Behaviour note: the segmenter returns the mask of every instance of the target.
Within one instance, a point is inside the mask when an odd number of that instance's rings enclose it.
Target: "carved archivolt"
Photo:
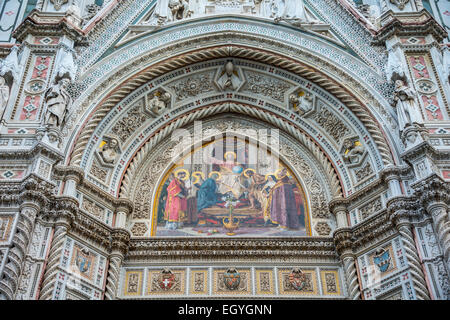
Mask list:
[[[120,197],[130,198],[130,187],[136,174],[143,164],[147,156],[155,146],[169,136],[174,130],[185,126],[196,120],[209,117],[210,116],[226,112],[233,112],[248,115],[254,118],[263,120],[286,132],[292,137],[296,139],[311,152],[320,164],[327,177],[330,187],[330,193],[334,196],[342,195],[342,190],[338,176],[332,164],[326,155],[315,142],[301,131],[275,115],[266,111],[252,106],[236,103],[221,103],[216,105],[212,105],[202,109],[196,110],[177,119],[165,127],[150,138],[136,154],[126,171],[123,177],[120,193]],[[295,151],[286,146],[285,150],[287,155],[295,156]],[[299,162],[298,166],[307,170],[303,164]]]
[[[352,93],[336,81],[330,78],[321,72],[292,59],[270,52],[259,49],[243,47],[227,46],[220,47],[206,48],[183,54],[159,63],[138,73],[131,77],[124,83],[118,85],[116,90],[101,102],[88,120],[84,127],[81,128],[80,134],[76,142],[71,155],[70,163],[74,165],[80,165],[84,150],[94,131],[100,122],[118,102],[130,93],[145,83],[172,70],[197,62],[222,57],[240,57],[276,66],[282,68],[307,79],[317,84],[335,96],[351,109],[355,116],[359,118],[373,138],[381,155],[384,165],[393,162],[389,147],[376,120]],[[130,67],[125,67],[128,71]]]

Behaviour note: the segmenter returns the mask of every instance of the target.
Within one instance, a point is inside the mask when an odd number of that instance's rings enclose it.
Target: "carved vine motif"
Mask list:
[[[327,290],[327,292],[331,293],[335,293],[339,292],[337,290],[336,278],[334,274],[332,273],[326,273],[325,275],[325,279]]]
[[[91,174],[100,180],[104,182],[106,182],[106,179],[108,172],[109,171],[100,167],[96,160],[95,159],[92,163],[90,171]]]
[[[376,212],[377,212],[382,209],[382,207],[381,198],[376,198],[376,199],[363,206],[359,209],[361,216],[362,219],[365,219]]]
[[[212,83],[212,76],[209,74],[201,74],[183,79],[176,83],[170,86],[176,96],[176,101],[180,101],[180,100],[192,98],[198,95],[208,92],[213,91],[214,87]]]
[[[319,110],[315,114],[313,118],[327,133],[329,133],[336,142],[340,142],[343,137],[350,133],[350,131],[348,128],[338,117],[328,110],[321,106]]]
[[[255,94],[260,94],[282,102],[284,102],[285,93],[291,86],[285,82],[275,79],[266,77],[261,74],[246,71],[247,82],[244,86],[244,90],[247,90]]]
[[[359,182],[363,180],[369,176],[373,174],[373,170],[369,162],[367,162],[361,169],[355,170],[355,175],[358,183]]]
[[[104,209],[96,204],[92,201],[84,197],[82,205],[82,209],[99,219],[102,220],[104,216]]]
[[[131,110],[127,114],[127,116],[123,118],[116,123],[111,130],[113,133],[119,137],[122,143],[126,141],[134,132],[138,128],[145,122],[146,118],[144,114],[140,110],[140,106],[137,106]]]

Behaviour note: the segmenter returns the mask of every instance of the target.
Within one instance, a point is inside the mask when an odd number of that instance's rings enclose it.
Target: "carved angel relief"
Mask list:
[[[298,91],[300,92],[295,92],[289,95],[289,107],[296,113],[300,115],[303,115],[314,109],[314,98],[312,94],[308,92],[305,93],[304,91]]]

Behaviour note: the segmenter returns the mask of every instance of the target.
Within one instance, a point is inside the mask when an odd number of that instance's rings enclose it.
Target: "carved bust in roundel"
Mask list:
[[[121,151],[120,149],[120,145],[119,140],[117,137],[113,136],[105,136],[103,140],[105,141],[104,145],[99,148],[98,153],[103,163],[107,166],[110,165],[108,166],[114,165]]]

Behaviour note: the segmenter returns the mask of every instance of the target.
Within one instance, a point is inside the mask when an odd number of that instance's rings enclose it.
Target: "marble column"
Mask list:
[[[104,299],[107,300],[112,300],[116,299],[119,280],[120,267],[121,267],[124,257],[128,249],[129,241],[131,236],[129,232],[125,229],[127,216],[132,210],[132,203],[127,200],[119,200],[120,202],[117,207],[116,212],[116,216],[115,227],[112,233],[111,252],[109,256],[109,263],[107,280]]]
[[[427,213],[431,216],[433,223],[433,228],[437,239],[438,239],[442,252],[448,275],[450,276],[450,224],[449,215],[450,193],[450,185],[441,178],[435,174],[434,174],[414,185],[413,187]]]
[[[53,222],[54,227],[54,231],[48,256],[43,279],[42,283],[40,287],[39,296],[39,300],[51,300],[53,296],[53,292],[55,287],[59,264],[61,259],[65,239],[73,221],[77,210],[78,210],[78,202],[71,197],[59,197],[56,206],[56,210],[49,213],[46,217],[49,222]]]
[[[352,249],[351,230],[348,226],[347,211],[346,201],[342,199],[333,199],[330,204],[330,209],[336,217],[337,228],[333,235],[337,250],[343,263],[345,276],[349,294],[349,298],[353,300],[357,300],[361,299],[361,294],[355,261],[355,256]]]
[[[414,237],[411,220],[414,216],[419,214],[415,210],[416,203],[410,199],[412,198],[400,197],[389,200],[387,204],[390,219],[400,235],[405,251],[405,255],[409,265],[413,285],[416,295],[416,299],[421,300],[430,300],[430,295],[425,276]]]

